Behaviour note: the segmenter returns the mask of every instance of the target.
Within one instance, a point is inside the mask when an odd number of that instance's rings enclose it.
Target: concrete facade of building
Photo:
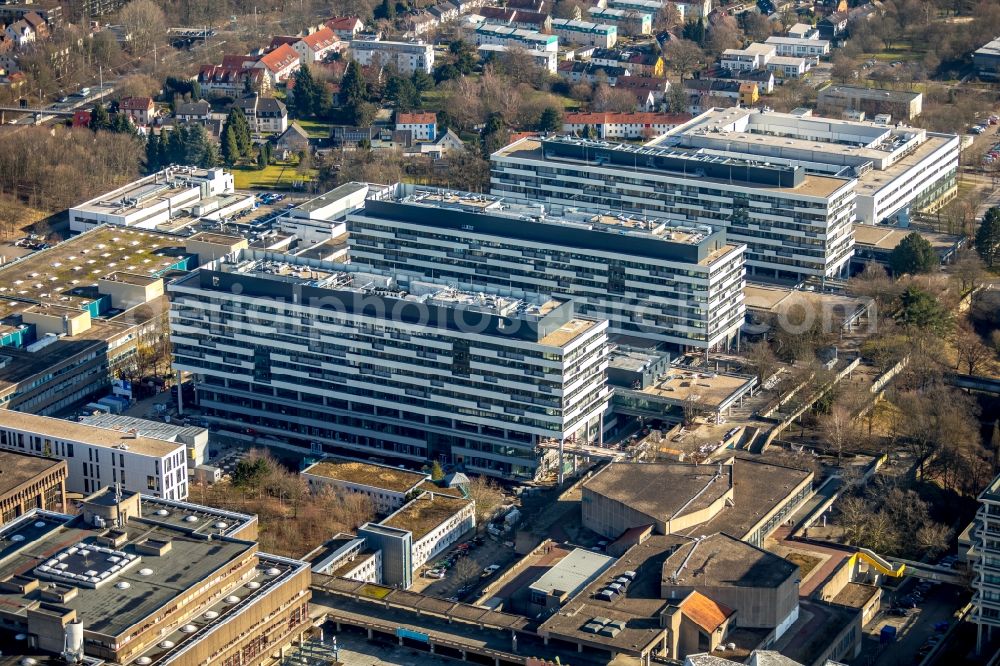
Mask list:
[[[66,507],[66,488],[67,468],[66,461],[5,450],[0,453],[0,524],[6,524],[34,508],[52,511],[63,511]]]
[[[725,231],[728,242],[746,244],[746,264],[748,271],[795,278],[837,276],[846,270],[852,251],[851,223],[855,216],[855,180],[851,177],[808,174],[801,166],[769,164],[734,153],[731,158],[665,147],[601,143],[571,138],[537,139],[525,138],[491,155],[491,193],[497,196],[594,211],[614,210],[667,219],[683,219],[691,224]],[[685,131],[697,118],[665,136]]]
[[[580,314],[610,320],[611,331],[650,338],[684,348],[708,348],[729,343],[742,323],[743,246],[727,243],[725,235],[701,229],[672,226],[663,220],[615,215],[575,215],[567,208],[519,204],[504,198],[397,185],[391,199],[369,200],[365,208],[348,216],[352,262],[385,270],[446,280],[463,288],[500,287],[526,293],[539,290],[572,300]],[[486,247],[494,258],[484,261]]]
[[[574,316],[572,303],[536,297],[526,300],[499,294],[462,292],[442,283],[364,272],[352,264],[338,271],[308,259],[247,250],[208,265],[171,286],[171,338],[174,345],[174,368],[194,374],[203,416],[242,439],[250,428],[257,440],[309,454],[349,451],[419,465],[431,459],[504,478],[533,478],[545,470],[548,458],[538,447],[545,440],[596,438],[611,394],[603,381],[608,352],[606,322]]]

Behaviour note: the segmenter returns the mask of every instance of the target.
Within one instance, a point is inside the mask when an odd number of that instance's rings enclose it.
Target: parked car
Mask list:
[[[496,573],[501,567],[497,564],[491,564],[484,569],[481,575],[482,578],[486,578],[490,577]]]
[[[445,571],[438,569],[432,569],[425,573],[426,577],[434,579],[441,579],[445,578]]]

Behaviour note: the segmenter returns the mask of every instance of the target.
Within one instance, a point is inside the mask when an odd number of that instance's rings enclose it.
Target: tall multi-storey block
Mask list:
[[[990,641],[993,630],[1000,627],[1000,476],[997,476],[979,496],[980,505],[971,529],[971,547],[968,554],[969,569],[972,576],[971,585],[973,589],[971,620],[977,624],[977,650],[981,648],[984,640]]]
[[[605,377],[608,355],[607,322],[574,316],[573,303],[545,297],[505,294],[480,288],[470,293],[441,283],[363,272],[350,265],[336,265],[260,251],[245,250],[205,266],[172,286],[171,331],[176,369],[194,374],[202,414],[236,437],[308,453],[358,452],[412,464],[431,459],[456,464],[470,471],[512,479],[531,479],[544,471],[550,456],[541,445],[570,438],[595,440],[600,437],[601,419],[610,399]]]
[[[420,42],[405,42],[355,39],[351,41],[350,50],[351,58],[363,66],[379,65],[386,66],[392,65],[402,73],[410,75],[419,70],[429,74],[433,71],[434,61],[434,52],[433,45]]]
[[[743,245],[727,244],[725,234],[708,229],[673,225],[661,219],[611,213],[582,213],[563,205],[542,206],[521,204],[498,197],[398,185],[390,193],[382,192],[348,216],[352,262],[402,274],[443,280],[469,290],[484,285],[525,293],[542,292],[574,300],[577,312],[610,321],[611,331],[651,338],[681,348],[707,349],[733,340],[743,320]]]
[[[103,428],[47,417],[0,410],[0,448],[55,457],[65,460],[68,466],[67,490],[87,494],[118,484],[125,489],[174,500],[184,500],[188,494],[185,444],[143,436],[128,432]]]
[[[854,178],[807,173],[802,166],[770,164],[762,158],[746,159],[716,155],[708,151],[599,142],[567,137],[545,139],[523,138],[491,155],[491,192],[497,196],[529,200],[602,213],[631,213],[665,219],[679,225],[705,225],[725,231],[729,242],[746,244],[746,264],[749,271],[792,278],[836,276],[846,269],[853,250],[852,224],[855,214]],[[690,122],[673,131],[680,133]]]

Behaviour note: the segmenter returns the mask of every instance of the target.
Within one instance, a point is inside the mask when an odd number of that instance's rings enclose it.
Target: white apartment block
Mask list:
[[[70,229],[75,232],[82,232],[104,224],[154,230],[172,230],[163,228],[175,217],[194,208],[204,200],[214,197],[224,197],[235,192],[233,175],[220,168],[209,169],[181,166],[171,167],[126,185],[69,209]]]
[[[774,45],[769,44],[751,43],[744,49],[726,49],[720,59],[720,64],[723,68],[735,71],[763,69],[770,60],[775,57],[777,49]]]
[[[552,20],[552,33],[568,43],[599,48],[610,48],[617,43],[618,27],[612,24],[602,24],[572,19],[563,19],[557,18]]]
[[[121,484],[122,489],[171,500],[185,500],[188,494],[186,444],[137,435],[131,432],[97,427],[59,419],[0,409],[0,448],[55,457],[66,461],[68,469],[67,491],[89,495],[99,490]]]
[[[774,56],[765,66],[766,70],[774,74],[779,78],[797,78],[802,76],[811,68],[809,59],[800,57],[782,56]]]
[[[684,349],[724,346],[734,339],[744,318],[743,287],[743,246],[726,242],[725,235],[706,228],[682,227],[659,219],[605,212],[598,215],[574,211],[575,205],[523,204],[505,198],[398,185],[393,196],[367,202],[366,207],[348,216],[352,263],[419,277],[433,277],[469,290],[484,285],[528,292],[538,291],[574,301],[575,309],[586,316],[610,320],[611,331],[652,339]]]
[[[322,488],[329,488],[341,493],[354,493],[367,497],[379,513],[389,513],[400,509],[412,495],[418,493],[418,489],[430,479],[429,475],[386,465],[349,460],[339,460],[331,459],[317,462],[302,470],[301,475],[312,491],[316,492]]]
[[[377,64],[384,66],[395,66],[402,74],[411,75],[418,70],[429,74],[433,71],[434,63],[434,52],[433,45],[420,42],[408,42],[369,40],[356,40],[351,40],[350,53],[352,58],[363,66],[369,66]]]
[[[493,45],[508,48],[517,46],[532,51],[540,51],[557,53],[559,45],[559,37],[555,34],[544,34],[536,31],[489,24],[482,24],[477,27],[475,31],[476,46]]]
[[[590,7],[588,11],[590,18],[600,24],[609,24],[617,26],[619,34],[632,35],[649,35],[652,31],[652,13],[631,9]]]
[[[806,173],[804,167],[769,164],[765,160],[718,156],[703,150],[688,151],[680,148],[607,143],[564,137],[549,139],[522,139],[491,155],[491,193],[499,197],[523,199],[600,213],[617,211],[665,219],[674,224],[724,230],[727,242],[746,245],[747,271],[793,279],[834,277],[846,270],[853,251],[852,222],[855,216],[854,178]],[[696,119],[664,136],[673,136],[694,124]]]
[[[773,36],[766,39],[765,43],[775,46],[777,55],[782,56],[817,58],[830,55],[830,41],[813,38],[801,38]]]
[[[934,209],[955,196],[959,150],[959,136],[939,134],[901,124],[896,126],[864,121],[855,121],[732,108],[711,110],[666,136],[672,145],[726,157],[753,159],[787,167],[800,166],[812,174],[856,178],[856,221],[865,224],[880,224],[908,218],[913,212]]]
[[[432,460],[507,479],[532,479],[546,471],[553,454],[540,448],[544,442],[597,440],[610,395],[604,376],[609,354],[606,321],[576,317],[572,302],[479,288],[470,294],[442,282],[366,272],[353,265],[338,265],[262,251],[244,250],[211,263],[171,284],[171,338],[174,348],[174,369],[194,374],[202,415],[230,436],[313,454],[363,454],[388,463],[417,465]]]

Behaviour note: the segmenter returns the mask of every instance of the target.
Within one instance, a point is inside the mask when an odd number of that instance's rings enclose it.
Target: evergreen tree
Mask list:
[[[182,126],[172,132],[169,138],[168,152],[169,158],[171,164],[185,164],[184,144],[186,137],[186,127]]]
[[[237,163],[240,157],[240,151],[233,127],[227,124],[222,136],[221,147],[221,155],[225,164],[231,166]]]
[[[116,113],[112,118],[110,129],[112,132],[122,134],[131,134],[136,135],[137,131],[130,119],[125,113]]]
[[[538,127],[538,131],[543,132],[559,132],[562,128],[562,116],[558,109],[551,107],[547,107],[543,111],[539,120]]]
[[[264,142],[261,146],[261,151],[265,157],[265,166],[271,164],[273,160],[273,149],[272,145],[268,142]]]
[[[397,112],[406,112],[419,107],[421,100],[420,95],[416,87],[410,79],[402,76],[393,76],[388,81],[385,88],[385,95],[387,100],[392,102]]]
[[[198,166],[202,168],[213,168],[219,166],[220,162],[220,158],[218,145],[213,141],[209,139],[204,143],[203,150]]]
[[[367,87],[361,72],[360,67],[356,61],[351,61],[348,66],[341,83],[341,96],[346,106],[352,109],[361,103],[367,101]]]
[[[252,135],[249,123],[244,113],[239,108],[234,106],[230,111],[224,126],[223,133],[225,134],[226,130],[232,129],[235,142],[238,149],[238,155],[244,157],[250,157],[253,153]],[[223,155],[225,158],[225,150],[223,150]]]
[[[185,164],[198,165],[204,157],[205,147],[210,142],[206,131],[204,127],[200,125],[189,125],[186,129],[182,137],[183,149],[184,155],[183,159]]]
[[[93,131],[106,130],[111,127],[111,119],[107,110],[101,102],[98,102],[95,106],[92,112],[89,124],[89,128]]]
[[[421,69],[416,69],[413,74],[411,79],[414,86],[420,93],[431,89],[434,87],[434,80],[432,76]]]
[[[509,133],[499,113],[491,113],[485,124],[482,135],[482,144],[484,159],[488,159],[492,153],[509,143]]]
[[[264,147],[265,144],[259,148],[257,156],[257,165],[258,169],[262,170],[266,168],[267,164],[267,160],[266,153]]]
[[[1000,208],[991,207],[985,215],[975,236],[975,248],[989,268],[993,268],[995,264],[1000,263]]]
[[[324,92],[321,84],[314,79],[308,66],[302,66],[295,76],[295,84],[292,95],[291,113],[299,118],[305,118],[313,116],[319,113],[323,105]]]
[[[158,148],[157,154],[158,158],[158,168],[162,168],[171,164],[169,143],[170,135],[170,131],[164,128],[159,135]]]
[[[160,144],[160,140],[155,133],[150,130],[147,137],[146,148],[146,169],[148,173],[153,173],[157,171],[161,168],[161,163],[159,151]]]
[[[912,232],[906,236],[892,252],[889,258],[889,263],[895,275],[926,273],[931,271],[938,267],[940,263],[938,256],[929,242],[917,232]]]

